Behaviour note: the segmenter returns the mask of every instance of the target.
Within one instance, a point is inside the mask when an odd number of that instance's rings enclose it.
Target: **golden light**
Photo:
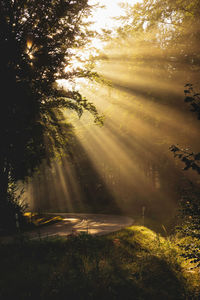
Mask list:
[[[28,39],[27,42],[27,48],[30,50],[33,44],[32,40]]]
[[[121,4],[128,4],[133,5],[139,2],[142,2],[142,0],[111,0],[113,1],[105,0],[100,0],[102,1],[94,0],[89,0],[89,4],[94,5],[98,3],[100,7],[95,10],[90,18],[90,21],[94,22],[91,27],[93,29],[99,31],[104,28],[107,29],[111,29],[116,26],[120,24],[120,22],[114,18],[121,16],[125,13],[124,12],[121,7]]]
[[[169,146],[176,143],[180,138],[183,143],[195,144],[198,139],[199,133],[193,121],[185,122],[189,115],[187,110],[181,110],[170,103],[171,96],[182,101],[183,96],[184,76],[185,65],[180,66],[176,79],[172,81],[170,77],[166,77],[166,70],[162,67],[162,53],[159,49],[149,48],[140,43],[143,36],[139,38],[131,37],[125,41],[113,40],[109,45],[101,44],[100,40],[95,38],[79,55],[80,60],[72,59],[65,69],[66,72],[71,72],[77,68],[82,68],[85,61],[89,59],[91,55],[95,56],[95,47],[102,49],[105,59],[99,60],[95,70],[113,84],[109,86],[79,80],[75,82],[61,81],[59,82],[62,87],[68,89],[79,89],[82,95],[95,104],[100,113],[105,113],[105,123],[102,129],[95,126],[91,117],[86,112],[81,119],[73,116],[72,121],[75,128],[74,135],[73,159],[68,156],[53,164],[53,169],[50,173],[45,166],[41,180],[33,178],[32,191],[32,198],[37,199],[37,206],[46,196],[49,200],[43,206],[73,212],[77,209],[83,212],[88,209],[89,202],[98,206],[97,197],[99,202],[103,197],[107,197],[105,202],[99,204],[100,208],[106,210],[106,202],[116,206],[121,211],[128,213],[141,213],[142,207],[146,206],[162,219],[163,216],[173,214],[177,196],[174,190],[173,181],[180,175],[176,168],[173,157],[168,150]],[[120,22],[111,18],[124,14],[118,1],[108,1],[104,0],[99,3],[106,8],[99,8],[90,19],[94,21],[92,29],[99,30],[103,28],[112,29]],[[132,4],[139,2],[129,0],[120,2]],[[158,67],[153,66],[155,60],[161,61]],[[170,54],[172,58],[177,49],[172,49]],[[91,5],[97,2],[90,0]],[[65,118],[69,117],[68,111]],[[151,40],[151,36],[147,37]]]
[[[34,57],[33,52],[34,52],[33,45],[33,41],[30,39],[28,39],[27,42],[27,48],[26,52],[28,55],[31,61],[32,60],[33,60]],[[32,61],[31,64],[32,66]]]
[[[92,16],[87,17],[87,21],[92,22],[88,29],[100,32],[105,29],[107,30],[116,28],[121,22],[115,18],[123,15],[123,10],[121,7],[121,3],[126,4],[130,4],[132,5],[138,2],[140,2],[143,0],[123,0],[121,1],[117,0],[113,1],[101,0],[100,2],[97,0],[89,0],[89,5],[94,5],[99,4],[100,7],[93,10]],[[98,50],[102,50],[106,43],[99,38],[95,37],[82,49],[72,50],[73,54],[74,54],[74,58],[69,61],[71,62],[67,64],[65,68],[65,72],[73,72],[73,70],[80,69],[84,67],[85,62],[87,62],[90,57],[94,57],[98,55]],[[68,86],[68,83],[65,84]],[[76,56],[77,53],[77,58]]]

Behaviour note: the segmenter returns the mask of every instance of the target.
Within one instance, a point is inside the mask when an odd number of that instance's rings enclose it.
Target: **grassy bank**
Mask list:
[[[163,238],[147,228],[140,226],[131,227],[103,237],[97,237],[84,234],[72,235],[67,239],[47,239],[39,241],[31,241],[22,237],[16,240],[14,244],[0,246],[1,269],[0,278],[0,299],[57,299],[61,298],[66,299],[198,299],[198,270],[190,270],[191,265],[180,257],[180,250],[175,239]]]

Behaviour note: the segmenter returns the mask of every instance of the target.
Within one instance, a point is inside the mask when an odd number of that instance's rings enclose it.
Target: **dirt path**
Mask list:
[[[43,238],[49,236],[66,236],[72,233],[86,232],[90,234],[102,235],[119,230],[125,227],[133,225],[133,219],[129,217],[123,216],[114,215],[94,214],[65,213],[53,213],[56,215],[62,216],[63,220],[59,222],[45,227],[41,227],[39,231],[33,231],[28,233],[29,237],[32,239],[40,237]]]

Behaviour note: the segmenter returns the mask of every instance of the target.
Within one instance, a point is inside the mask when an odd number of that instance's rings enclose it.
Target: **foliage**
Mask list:
[[[191,111],[197,113],[198,118],[200,121],[200,93],[197,93],[194,89],[193,84],[191,84],[187,83],[185,86],[186,89],[184,90],[185,96],[185,102],[190,104],[191,108]]]
[[[181,246],[183,247],[184,251],[183,256],[190,260],[192,262],[196,263],[196,267],[200,267],[200,205],[199,198],[200,194],[199,187],[194,185],[195,184],[190,183],[190,188],[183,188],[182,196],[180,202],[180,210],[182,221],[182,226],[178,230],[185,236],[190,238],[184,240]],[[181,149],[175,145],[171,145],[170,149],[174,154],[174,156],[181,160],[185,165],[184,170],[187,170],[191,169],[195,171],[200,175],[200,153],[195,153],[187,149]],[[193,85],[189,83],[185,85],[185,102],[190,104],[191,108],[191,111],[197,113],[200,120],[199,116],[200,109],[199,94],[194,91]]]
[[[151,75],[164,78],[180,80],[180,77],[187,78],[187,80],[193,82],[194,78],[199,78],[199,71],[200,63],[198,50],[200,45],[199,32],[199,8],[200,4],[199,0],[194,0],[189,2],[186,0],[165,1],[159,0],[154,1],[150,0],[145,0],[132,6],[124,7],[127,13],[122,18],[124,22],[124,26],[119,29],[119,37],[125,38],[125,43],[129,43],[130,53],[130,58],[134,59],[135,64],[144,67],[151,66]]]
[[[0,294],[3,299],[7,299],[17,294],[22,299],[54,299],[59,297],[77,299],[155,299],[181,299],[192,298],[194,295],[194,281],[197,275],[188,276],[181,267],[181,261],[178,256],[178,253],[172,242],[166,240],[145,227],[134,226],[127,229],[103,237],[97,236],[92,236],[82,232],[78,235],[71,235],[67,240],[61,239],[48,239],[40,241],[32,241],[24,240],[24,242],[8,245],[0,246],[0,254],[3,259],[1,267],[3,276],[0,281]],[[15,276],[16,271],[18,275],[13,283],[12,289],[9,288],[11,277]],[[13,270],[13,263],[15,267]]]
[[[82,20],[90,14],[91,9],[86,0],[77,1],[57,0],[18,1],[14,0],[0,0],[0,71],[1,93],[2,102],[1,107],[2,114],[0,120],[1,149],[0,154],[0,179],[1,183],[0,200],[5,202],[8,196],[8,185],[33,174],[36,168],[46,156],[50,160],[55,154],[55,148],[59,152],[66,143],[66,134],[69,128],[65,121],[63,113],[65,109],[75,110],[80,117],[85,109],[94,116],[96,122],[102,123],[102,120],[93,104],[89,102],[76,90],[62,88],[58,80],[64,80],[71,83],[77,78],[98,78],[97,74],[91,71],[90,67],[76,67],[66,70],[74,56],[79,59],[78,54],[74,54],[74,50],[84,46],[95,33],[87,30],[87,23]]]
[[[27,207],[26,203],[21,203],[20,200],[21,194],[24,192],[19,193],[17,187],[15,183],[11,183],[13,184],[9,184],[7,196],[7,201],[1,201],[0,204],[0,235],[3,234],[7,234],[11,232],[16,232],[21,229],[19,228],[26,227],[27,223],[25,217],[24,218],[24,213]],[[17,229],[16,222],[18,222],[18,227]]]
[[[195,170],[199,175],[200,173],[200,165],[199,167],[200,161],[200,153],[196,153],[196,154],[192,152],[189,152],[189,149],[182,149],[176,146],[177,145],[173,145],[168,149],[174,153],[174,157],[177,158],[181,159],[181,160],[185,165],[184,170],[186,170],[190,169]]]
[[[152,84],[146,88],[150,95],[157,95],[157,101],[161,102],[165,96],[166,105],[172,105],[179,111],[185,107],[180,105],[180,97],[177,99],[178,87],[182,86],[184,82],[188,82],[185,87],[185,102],[191,106],[191,110],[197,114],[199,119],[200,105],[200,99],[199,94],[189,82],[199,82],[200,60],[199,52],[200,42],[199,27],[200,29],[200,0],[189,1],[183,0],[168,1],[156,0],[145,0],[130,7],[125,7],[127,13],[124,18],[125,28],[120,28],[119,33],[129,44],[131,49],[129,57],[130,62],[134,61],[133,69],[137,63],[140,69],[141,65],[145,76],[145,67],[148,71],[147,75],[151,76],[156,79],[152,88]],[[185,248],[188,258],[199,259],[199,246],[198,239],[200,238],[194,235],[199,233],[199,199],[191,191],[183,197],[181,203],[184,228],[183,233],[189,235],[193,242],[187,242]],[[176,145],[172,145],[170,149],[174,154],[178,158],[185,164],[184,170],[192,169],[200,175],[200,153],[195,153],[188,148],[184,149]],[[166,84],[159,94],[157,81],[161,84]],[[139,90],[135,89],[136,93]]]
[[[181,242],[179,246],[184,250],[182,255],[192,263],[193,263],[195,268],[200,266],[200,204],[199,200],[200,192],[199,187],[194,185],[192,182],[189,187],[184,189],[182,195],[180,202],[180,206],[181,226],[177,226],[177,232],[181,233],[184,238]]]

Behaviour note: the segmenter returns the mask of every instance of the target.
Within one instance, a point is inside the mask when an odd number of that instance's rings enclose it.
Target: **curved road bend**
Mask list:
[[[52,213],[49,215],[55,215],[60,216],[64,219],[59,222],[45,227],[41,227],[39,231],[36,230],[28,233],[28,236],[32,239],[38,238],[39,235],[41,238],[53,236],[66,236],[73,233],[75,234],[81,232],[86,232],[90,234],[101,235],[105,235],[105,234],[120,230],[121,229],[133,225],[133,219],[129,217],[125,216],[112,215],[98,214],[93,214],[71,213]]]

